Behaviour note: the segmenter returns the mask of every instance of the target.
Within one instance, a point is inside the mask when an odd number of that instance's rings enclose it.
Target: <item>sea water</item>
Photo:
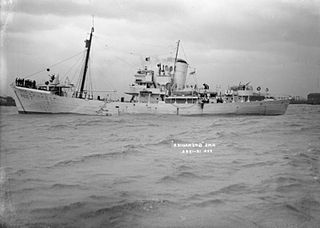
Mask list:
[[[123,115],[117,116],[49,115],[17,114],[15,107],[1,107],[1,155],[0,184],[0,226],[5,227],[320,227],[320,106],[298,105],[290,105],[285,115],[277,116],[196,116],[192,117],[171,115]]]

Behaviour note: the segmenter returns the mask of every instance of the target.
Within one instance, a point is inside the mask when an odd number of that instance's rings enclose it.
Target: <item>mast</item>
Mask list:
[[[175,57],[174,66],[174,74],[176,70],[176,65],[178,54],[179,48],[180,40],[178,40],[177,45],[176,53]]]
[[[84,84],[85,86],[86,75],[88,67],[88,64],[90,52],[91,47],[92,35],[94,31],[94,27],[92,27],[91,30],[90,36],[89,40],[87,40],[85,41],[87,50],[86,55],[84,70],[82,78],[82,81],[80,89],[79,98],[83,98]]]
[[[172,80],[172,85],[169,92],[171,94],[173,90],[175,85],[174,81],[176,70],[176,63],[177,61],[179,48],[180,40],[178,40],[177,45],[176,53],[174,63],[174,70]]]

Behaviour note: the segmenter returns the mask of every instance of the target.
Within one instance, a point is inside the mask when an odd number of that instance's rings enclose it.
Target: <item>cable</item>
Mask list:
[[[28,78],[26,77],[30,78],[35,75],[42,72],[46,71],[48,68],[58,65],[71,59],[79,55],[85,51],[82,51],[78,53],[77,54],[66,59],[62,60],[61,61],[50,66],[45,69],[43,69],[41,70],[26,76],[23,78]]]
[[[188,59],[186,55],[184,50],[183,45],[180,45],[181,47],[186,61],[188,62],[188,60],[186,59]]]
[[[71,69],[67,70],[63,76],[64,79],[65,75],[66,77],[68,73],[69,75],[69,71],[70,73],[72,69],[78,64],[79,64],[79,63],[81,60],[82,58],[83,60],[83,56],[77,60],[70,68]]]

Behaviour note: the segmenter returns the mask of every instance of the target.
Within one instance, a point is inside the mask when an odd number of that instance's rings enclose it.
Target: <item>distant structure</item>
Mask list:
[[[15,102],[13,98],[8,96],[6,97],[0,96],[0,106],[15,106]]]
[[[308,104],[308,102],[306,98],[305,97],[297,96],[291,96],[290,103],[291,104]]]
[[[320,104],[320,93],[312,93],[308,94],[307,98],[308,104],[314,104],[312,105]]]

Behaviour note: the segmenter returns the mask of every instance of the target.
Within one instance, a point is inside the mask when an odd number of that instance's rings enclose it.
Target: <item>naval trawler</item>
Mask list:
[[[172,60],[156,64],[156,66],[152,67],[145,66],[137,71],[134,76],[134,80],[126,94],[131,96],[130,101],[118,100],[102,99],[98,96],[95,98],[91,92],[87,90],[85,86],[91,46],[94,29],[92,26],[89,38],[86,42],[85,50],[86,54],[83,70],[78,88],[71,81],[60,82],[58,75],[51,75],[49,80],[42,84],[37,85],[37,83],[27,78],[17,79],[11,84],[14,94],[16,105],[19,113],[45,113],[49,114],[68,113],[78,114],[97,115],[144,114],[163,114],[186,115],[224,115],[228,114],[239,115],[281,115],[285,113],[289,104],[289,100],[280,100],[255,92],[249,83],[231,87],[227,90],[223,92],[217,92],[210,90],[208,85],[204,84],[201,88],[196,84],[190,84],[186,83],[187,76],[193,75],[195,71],[189,72],[189,65],[185,59],[178,58],[179,46],[178,40],[175,56]]]

